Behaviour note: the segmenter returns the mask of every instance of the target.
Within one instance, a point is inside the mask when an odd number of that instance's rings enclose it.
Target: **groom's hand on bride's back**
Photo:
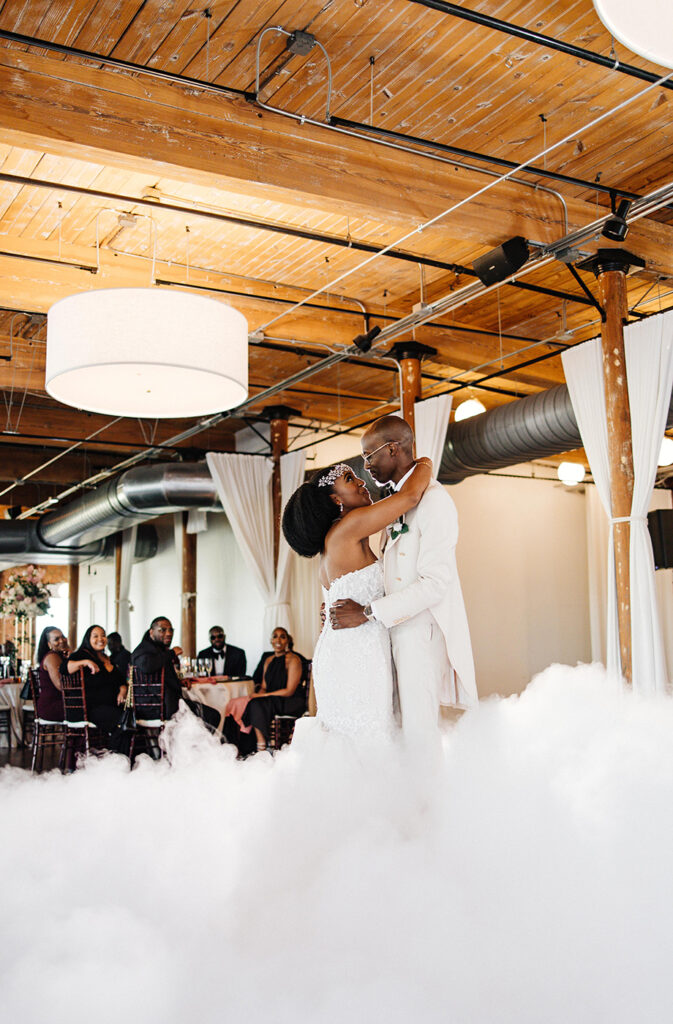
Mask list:
[[[362,605],[350,599],[342,599],[335,602],[330,609],[330,621],[333,629],[351,628],[359,626],[367,622],[367,618],[364,613]]]

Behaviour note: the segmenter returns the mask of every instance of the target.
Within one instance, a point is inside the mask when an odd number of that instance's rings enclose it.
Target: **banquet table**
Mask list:
[[[214,708],[222,715],[227,704],[231,698],[251,695],[254,691],[254,680],[250,677],[245,677],[228,680],[218,676],[212,676],[189,680],[189,687],[183,686],[183,692],[189,698]]]
[[[17,677],[8,677],[10,678],[0,679],[0,707],[10,707],[11,730],[16,742],[16,746],[19,746],[22,736],[22,710],[24,702],[21,699],[20,694],[23,687],[22,681]]]

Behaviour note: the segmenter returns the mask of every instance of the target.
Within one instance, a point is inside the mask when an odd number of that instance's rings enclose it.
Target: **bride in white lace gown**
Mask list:
[[[368,538],[394,522],[417,504],[431,479],[431,462],[422,458],[400,490],[374,504],[363,482],[346,463],[320,471],[292,495],[283,515],[283,530],[290,547],[308,558],[320,553],[320,574],[325,604],[324,624],[314,653],[313,670],[318,722],[332,732],[353,737],[391,734],[393,726],[393,681],[391,651],[387,628],[373,620],[351,629],[335,630],[330,625],[329,608],[337,599],[350,598],[366,606],[384,593],[382,566],[370,548]]]

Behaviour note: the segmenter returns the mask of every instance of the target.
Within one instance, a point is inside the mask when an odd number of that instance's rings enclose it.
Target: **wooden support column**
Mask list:
[[[584,264],[594,271],[597,277],[603,314],[601,333],[607,426],[612,518],[619,519],[631,517],[634,480],[631,422],[624,343],[624,325],[628,320],[626,285],[626,273],[631,265],[645,265],[640,258],[619,249],[599,249],[596,255]],[[624,678],[630,683],[632,679],[632,652],[630,574],[630,522],[613,523],[614,550],[621,671]]]
[[[415,402],[421,398],[421,361],[424,356],[435,355],[437,350],[428,346],[412,341],[395,343],[389,353],[397,360],[400,370],[400,400],[402,416],[415,433],[415,419],[414,408]]]
[[[274,546],[274,572],[277,568],[280,538],[282,503],[281,478],[280,462],[281,456],[287,452],[288,442],[289,417],[301,415],[298,411],[286,406],[278,405],[266,407],[263,412],[269,417],[270,425],[270,434],[271,452],[273,463],[272,488],[273,528]]]
[[[196,610],[197,566],[196,560],[197,550],[197,534],[187,533],[188,511],[182,511],[182,616],[180,640],[184,655],[191,658],[196,657]]]
[[[78,645],[78,610],[79,588],[79,565],[70,565],[68,568],[68,597],[69,603],[67,632],[69,645],[71,650],[76,650]]]
[[[121,568],[122,540],[123,536],[122,532],[118,532],[115,536],[115,549],[114,553],[115,565],[115,585],[114,608],[114,630],[120,631],[121,615]],[[123,638],[128,641],[129,638]]]

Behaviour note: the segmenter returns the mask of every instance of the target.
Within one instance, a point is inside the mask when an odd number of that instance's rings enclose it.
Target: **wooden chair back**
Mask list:
[[[144,673],[132,666],[132,675],[128,676],[133,689],[133,705],[135,709],[137,723],[143,722],[162,723],[164,719],[164,669],[150,673]]]

